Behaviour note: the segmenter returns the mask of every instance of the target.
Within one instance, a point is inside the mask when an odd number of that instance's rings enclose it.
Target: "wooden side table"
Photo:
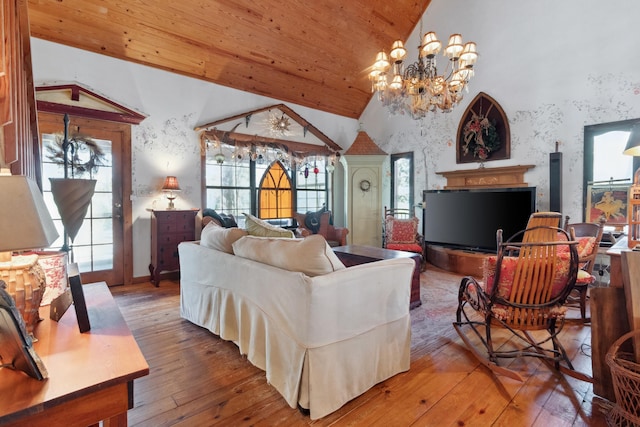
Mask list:
[[[606,364],[605,355],[615,341],[631,329],[629,323],[626,308],[626,300],[623,285],[623,275],[621,261],[621,253],[628,250],[627,237],[621,237],[606,253],[610,258],[610,278],[608,287],[595,287],[590,290],[592,374],[594,380],[593,389],[594,394],[605,398],[611,401],[615,401],[614,388],[609,366]]]
[[[416,264],[412,277],[410,303],[410,310],[421,305],[420,286],[421,256],[417,253],[393,250],[378,247],[354,245],[347,245],[333,248],[335,254],[346,267],[387,259],[400,258],[410,258],[414,260]]]
[[[149,266],[150,276],[150,280],[157,288],[159,285],[160,277],[160,273],[164,271],[174,271],[179,270],[178,244],[184,241],[195,241],[195,218],[198,212],[197,208],[189,210],[152,210],[151,235],[151,262]]]
[[[36,341],[33,347],[47,369],[49,377],[41,382],[22,372],[5,368],[0,369],[0,423],[3,427],[58,425],[97,425],[101,420],[105,426],[127,426],[127,410],[133,407],[133,380],[149,374],[149,367],[104,281],[83,286],[88,313],[91,320],[91,331],[84,333],[79,333],[75,310],[70,307],[58,322],[49,319],[49,306],[40,307],[40,314],[43,319],[35,329]]]

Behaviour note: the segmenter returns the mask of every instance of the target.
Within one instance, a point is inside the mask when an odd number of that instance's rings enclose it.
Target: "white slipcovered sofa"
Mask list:
[[[299,406],[309,410],[311,419],[318,419],[332,412],[378,383],[400,372],[408,371],[410,362],[410,321],[409,310],[410,284],[415,262],[410,259],[385,260],[347,268],[338,260],[322,236],[317,235],[301,239],[270,238],[249,236],[242,237],[230,246],[228,234],[237,232],[217,227],[216,234],[227,234],[226,240],[221,244],[218,237],[214,243],[204,229],[201,242],[184,242],[179,245],[181,298],[180,311],[182,317],[209,330],[223,339],[233,341],[250,362],[266,372],[267,381],[278,390],[292,408]]]

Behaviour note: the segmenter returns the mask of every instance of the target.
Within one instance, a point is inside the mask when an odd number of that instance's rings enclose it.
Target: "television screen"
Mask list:
[[[423,231],[424,239],[427,244],[436,244],[456,248],[484,252],[492,252],[496,250],[496,231],[502,228],[504,241],[526,227],[529,217],[535,210],[535,187],[458,190],[423,190],[424,209],[423,214]]]

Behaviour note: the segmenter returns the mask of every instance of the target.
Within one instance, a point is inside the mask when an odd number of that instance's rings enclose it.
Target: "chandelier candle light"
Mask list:
[[[462,92],[474,74],[473,68],[478,56],[475,42],[463,43],[461,34],[452,34],[443,55],[449,59],[444,73],[439,75],[436,66],[436,56],[443,46],[434,32],[427,32],[423,37],[419,50],[418,61],[405,67],[404,62],[407,52],[401,40],[395,40],[388,56],[385,51],[378,52],[369,77],[372,83],[372,92],[377,93],[380,100],[393,114],[407,112],[415,119],[423,118],[429,112],[441,111],[450,112],[463,98]]]

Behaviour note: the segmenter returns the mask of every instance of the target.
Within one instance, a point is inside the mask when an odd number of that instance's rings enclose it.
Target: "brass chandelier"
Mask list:
[[[388,56],[384,51],[378,52],[369,76],[372,84],[372,92],[377,93],[379,100],[394,114],[410,114],[413,119],[421,119],[429,112],[441,111],[450,112],[463,98],[462,92],[474,74],[474,68],[478,55],[474,41],[463,44],[461,34],[452,34],[444,51],[444,55],[448,60],[445,72],[439,75],[436,65],[436,56],[443,46],[434,32],[427,32],[423,37],[419,50],[418,61],[405,67],[404,62],[407,52],[401,40],[395,40]]]

